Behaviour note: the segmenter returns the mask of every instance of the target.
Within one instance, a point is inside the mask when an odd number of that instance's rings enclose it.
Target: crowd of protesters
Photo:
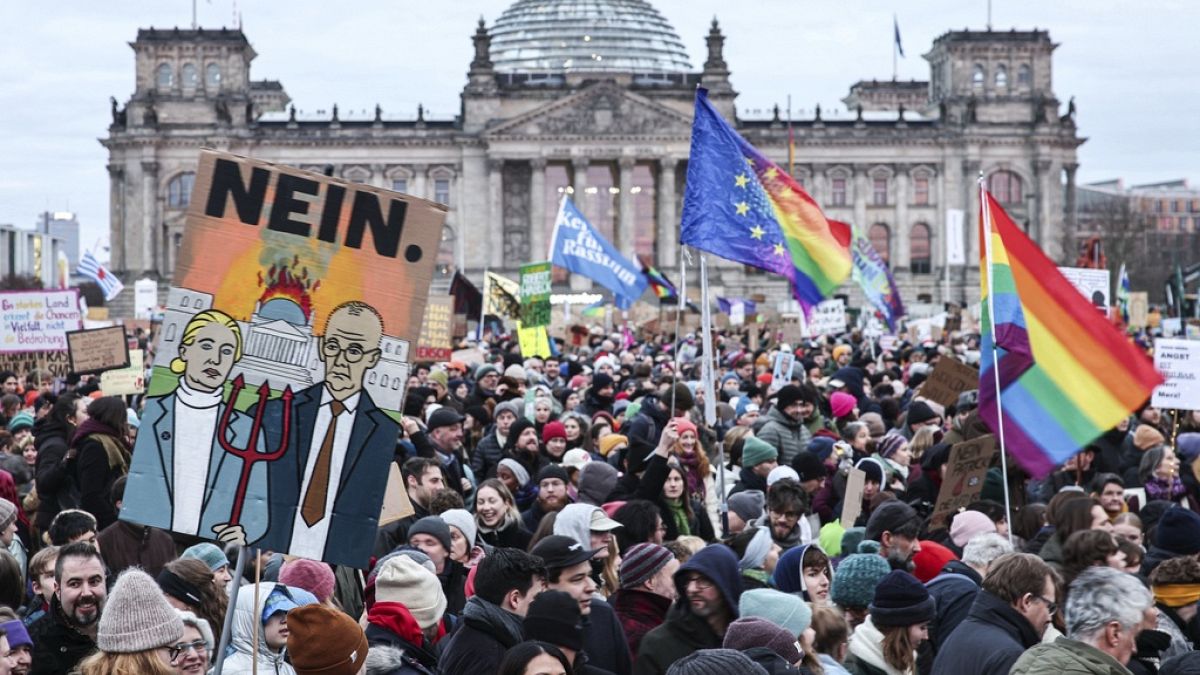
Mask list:
[[[714,336],[714,387],[702,383],[698,336],[606,334],[599,328],[548,358],[522,358],[515,340],[493,335],[448,362],[414,364],[395,452],[413,514],[379,526],[369,569],[359,570],[187,538],[118,519],[139,421],[137,400],[103,395],[96,379],[0,372],[0,673],[207,673],[222,656],[224,673],[595,675],[736,673],[894,675],[1200,673],[1200,485],[1193,468],[1200,456],[1200,413],[1169,414],[1146,405],[1044,479],[1034,480],[996,458],[977,501],[936,523],[931,520],[954,445],[989,433],[978,417],[978,391],[966,391],[948,408],[921,396],[922,384],[943,357],[978,363],[978,338],[951,333],[941,342],[883,344],[855,333],[785,344],[765,325],[756,336],[728,331]],[[776,358],[794,353],[794,369],[774,377]],[[861,495],[848,487],[851,468],[866,476]],[[229,646],[218,655],[225,619],[231,619]],[[717,422],[704,421],[704,404],[714,402]]]

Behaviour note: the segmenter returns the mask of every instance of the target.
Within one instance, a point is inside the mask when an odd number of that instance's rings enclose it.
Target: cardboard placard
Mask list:
[[[791,382],[791,378],[796,360],[795,354],[791,352],[786,352],[780,351],[775,358],[775,365],[772,376],[772,381],[770,387],[771,392],[777,391]]]
[[[394,461],[389,467],[388,480],[384,500],[379,519],[379,527],[384,526],[412,515],[415,511],[408,496],[405,483],[399,468]]]
[[[67,332],[68,350],[71,370],[79,374],[100,373],[105,371],[127,368],[131,365],[124,327],[114,326],[105,328]]]
[[[422,324],[447,207],[395,192],[226,153],[203,151],[200,156],[174,277],[168,296],[121,516],[123,520],[205,538],[239,541],[257,548],[359,568],[367,567],[392,465],[410,362]],[[173,463],[185,458],[185,479],[175,480]],[[190,434],[174,433],[185,418]]]
[[[530,328],[549,325],[551,320],[551,309],[550,300],[552,279],[551,278],[551,262],[541,262],[521,265],[519,275],[521,310],[521,323],[523,327]]]
[[[1129,292],[1128,309],[1129,319],[1128,326],[1132,328],[1142,328],[1147,327],[1149,306],[1148,292]]]
[[[840,299],[824,300],[814,308],[808,322],[808,334],[812,336],[833,335],[838,335],[846,332],[847,320],[845,302]]]
[[[417,360],[440,361],[449,361],[452,351],[451,323],[453,308],[454,298],[450,296],[436,296],[428,299],[422,324],[420,336],[417,342],[416,356]]]
[[[987,471],[997,448],[994,435],[988,435],[956,444],[951,449],[949,461],[946,466],[943,480],[931,518],[931,528],[948,525],[954,514],[967,505],[979,499],[982,492]]]
[[[144,350],[132,348],[129,352],[129,368],[105,371],[101,375],[100,387],[104,395],[137,395],[145,392]]]
[[[20,376],[27,375],[35,372],[46,373],[53,379],[65,379],[70,371],[70,360],[66,351],[39,351],[29,352],[0,353],[0,370],[6,370],[14,372]]]
[[[1065,267],[1058,267],[1060,272],[1080,293],[1087,301],[1095,306],[1099,311],[1107,313],[1110,303],[1111,286],[1110,279],[1110,271],[1106,269],[1100,269]]]
[[[1159,339],[1155,341],[1154,356],[1154,367],[1165,377],[1165,382],[1154,389],[1151,400],[1153,406],[1159,408],[1194,410],[1200,409],[1200,341],[1172,339]]]
[[[67,351],[67,332],[81,329],[84,316],[80,308],[78,289],[51,291],[16,291],[0,293],[0,353]]]
[[[865,484],[865,472],[856,468],[851,468],[848,473],[841,517],[841,523],[844,529],[850,529],[858,518],[862,511],[862,502]]]
[[[977,389],[979,385],[979,374],[978,370],[955,359],[947,356],[941,356],[929,377],[921,386],[920,395],[945,407],[956,404],[959,396],[962,392]]]

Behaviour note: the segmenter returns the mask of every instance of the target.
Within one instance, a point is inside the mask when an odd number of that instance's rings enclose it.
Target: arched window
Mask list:
[[[836,175],[831,178],[831,206],[844,206],[848,204],[847,185],[847,180],[844,176]]]
[[[988,188],[993,197],[1002,204],[1016,204],[1022,202],[1022,181],[1018,175],[1010,171],[1001,170],[991,174],[988,181]]]
[[[221,81],[221,70],[217,63],[209,63],[206,67],[205,80],[207,88],[214,91],[219,88]]]
[[[194,89],[197,85],[197,71],[195,65],[188,63],[181,68],[181,80],[182,86],[186,89]]]
[[[890,264],[890,229],[885,223],[876,223],[871,226],[868,232],[868,239],[882,259]]]
[[[910,266],[912,274],[929,274],[931,270],[931,230],[925,223],[916,223],[912,228],[910,235]]]
[[[171,66],[168,64],[164,63],[159,65],[156,71],[156,81],[158,89],[170,89],[173,85],[173,72]]]
[[[186,172],[178,175],[171,180],[168,185],[168,195],[167,202],[169,208],[186,208],[190,203],[190,196],[192,191],[195,175],[194,173]]]
[[[1024,87],[1032,86],[1032,72],[1030,66],[1025,63],[1018,68],[1018,85]]]
[[[447,225],[443,225],[440,243],[437,258],[437,271],[448,274],[455,262],[456,233],[453,227]]]
[[[982,89],[986,79],[986,73],[984,68],[981,64],[976,64],[973,69],[972,80],[972,86],[976,89]]]
[[[1002,89],[1007,87],[1008,81],[1007,68],[1003,64],[997,67],[995,74],[995,86]]]

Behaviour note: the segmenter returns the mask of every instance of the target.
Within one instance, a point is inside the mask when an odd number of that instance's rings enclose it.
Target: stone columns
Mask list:
[[[410,194],[422,198],[428,199],[430,196],[427,190],[427,181],[428,165],[424,164],[417,164],[412,167],[413,173],[413,177],[412,184],[408,186]]]
[[[503,205],[502,174],[504,161],[500,159],[488,158],[487,162],[488,174],[488,186],[489,218],[487,226],[488,230],[489,251],[486,258],[490,267],[495,268],[500,268],[504,265],[503,254]]]
[[[826,174],[828,166],[824,164],[813,164],[811,174],[811,185],[807,188],[811,197],[820,205],[822,205],[827,209],[830,205],[830,192],[828,186],[828,178]],[[857,227],[862,228],[869,227],[866,223],[859,223]]]
[[[1077,163],[1072,162],[1062,165],[1066,175],[1066,184],[1063,226],[1065,230],[1063,240],[1073,242],[1077,234],[1076,189],[1076,174],[1078,167]],[[1067,251],[1059,251],[1059,256],[1050,256],[1056,260],[1067,253]]]
[[[977,160],[963,160],[963,167],[964,177],[963,182],[967,197],[966,215],[964,219],[967,224],[965,235],[965,240],[967,244],[967,256],[968,266],[977,266],[980,259],[981,244],[979,237],[980,196],[977,181],[979,175],[981,163]]]
[[[658,184],[656,192],[657,205],[657,249],[658,265],[669,268],[677,266],[679,222],[676,210],[676,168],[677,159],[668,157],[659,160]]]
[[[110,177],[110,221],[111,263],[113,271],[124,271],[127,267],[127,256],[126,247],[130,239],[127,235],[124,215],[126,210],[125,197],[125,168],[119,164],[110,164],[106,166]]]
[[[590,219],[590,215],[585,212],[586,203],[583,201],[586,195],[587,181],[587,174],[589,166],[589,158],[581,157],[576,157],[571,160],[573,170],[572,191],[573,201],[580,212]],[[576,292],[589,290],[592,286],[590,279],[579,274],[572,274],[569,279],[570,289]]]
[[[635,216],[634,201],[632,192],[633,184],[633,173],[636,161],[633,157],[621,157],[618,162],[619,170],[618,185],[619,189],[618,198],[618,213],[617,246],[619,251],[628,259],[632,261],[635,256]]]
[[[909,221],[908,211],[909,195],[909,167],[905,165],[897,165],[895,169],[894,184],[895,214],[895,249],[893,253],[893,269],[901,269],[908,268],[911,263],[911,231],[912,225]]]
[[[867,231],[873,223],[868,222],[867,210],[868,188],[866,165],[853,165],[852,183],[850,187],[853,191],[854,222],[859,224]],[[895,249],[894,243],[895,237],[895,229],[893,229],[889,250],[889,262],[894,259]]]
[[[145,270],[155,270],[164,274],[170,274],[171,270],[161,268],[157,265],[154,243],[158,238],[157,185],[158,163],[154,161],[142,161],[141,165],[143,178],[143,217],[140,229],[141,251],[127,267],[138,276]]]
[[[531,168],[530,191],[530,227],[529,236],[531,256],[531,262],[549,259],[547,254],[549,243],[548,239],[545,212],[546,199],[545,190],[545,176],[546,160],[542,158],[535,158],[530,161]]]

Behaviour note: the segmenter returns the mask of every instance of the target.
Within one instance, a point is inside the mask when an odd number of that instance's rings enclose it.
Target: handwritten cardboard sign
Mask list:
[[[0,370],[6,370],[14,372],[20,375],[29,375],[36,372],[41,374],[43,379],[65,379],[70,371],[70,360],[66,351],[47,351],[0,353]],[[37,382],[31,384],[36,387]]]
[[[979,384],[979,375],[978,370],[948,356],[943,356],[938,361],[933,371],[921,387],[920,395],[943,406],[955,405],[961,392],[978,389]]]
[[[451,325],[454,299],[450,296],[437,296],[429,298],[425,310],[425,315],[417,345],[416,358],[420,360],[443,361],[449,361],[452,351]]]
[[[130,367],[130,360],[124,328],[120,325],[98,329],[71,331],[66,334],[68,343],[68,353],[72,371],[80,374],[95,373],[126,368]]]
[[[1200,409],[1200,340],[1160,339],[1155,341],[1154,362],[1155,367],[1165,378],[1165,382],[1154,389],[1151,401],[1152,405],[1159,408],[1194,410]]]
[[[1149,298],[1147,292],[1131,292],[1129,295],[1128,307],[1129,319],[1128,325],[1132,328],[1143,328],[1147,325],[1149,305]]]
[[[848,473],[841,517],[841,523],[844,529],[852,528],[862,511],[862,503],[865,485],[865,472],[856,468],[851,468]]]
[[[996,450],[995,436],[987,435],[971,440],[956,444],[952,447],[949,461],[946,466],[943,481],[931,519],[931,527],[947,526],[949,522],[958,511],[980,498],[983,488],[986,474]]]
[[[145,393],[144,351],[140,349],[130,349],[129,354],[129,360],[130,364],[128,368],[104,371],[101,375],[101,390],[106,395],[135,395]]]
[[[67,351],[66,332],[81,329],[84,316],[79,305],[78,289],[51,291],[20,291],[0,293],[0,353]]]
[[[837,335],[846,332],[847,320],[845,302],[840,299],[831,299],[820,302],[814,309],[809,319],[808,332],[810,336]]]

